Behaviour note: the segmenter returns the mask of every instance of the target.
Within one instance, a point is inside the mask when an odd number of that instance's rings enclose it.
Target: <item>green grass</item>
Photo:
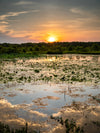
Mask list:
[[[0,58],[6,58],[4,59],[15,58],[21,58],[23,57],[28,58],[32,57],[33,58],[39,56],[43,56],[43,54],[100,54],[100,42],[56,42],[52,43],[32,43],[16,44],[12,44],[8,43],[0,44]]]
[[[41,55],[35,54],[36,55],[32,54],[28,54],[20,53],[22,54],[14,53],[9,53],[11,54],[3,53],[5,54],[0,54],[0,59],[9,59],[22,58],[34,58],[42,56],[43,56],[45,55]]]

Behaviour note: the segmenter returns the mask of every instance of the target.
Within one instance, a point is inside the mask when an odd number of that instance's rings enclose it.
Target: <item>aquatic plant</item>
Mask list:
[[[19,129],[12,129],[7,125],[3,123],[0,122],[0,133],[37,133],[37,131],[32,130],[34,131],[28,131],[28,123],[26,123],[26,124],[23,128]]]
[[[84,132],[83,128],[82,128],[78,126],[77,126],[76,122],[72,119],[71,121],[68,119],[65,120],[65,121],[61,118],[63,117],[55,117],[51,115],[50,118],[55,120],[66,127],[66,133],[84,133]]]
[[[96,126],[100,127],[100,122],[98,121],[93,121],[93,124],[98,125]]]
[[[84,133],[84,132],[83,128],[80,127],[76,125],[76,122],[72,119],[70,122],[67,118],[65,121],[66,133]]]
[[[39,69],[35,69],[34,71],[35,73],[39,73],[41,71]]]

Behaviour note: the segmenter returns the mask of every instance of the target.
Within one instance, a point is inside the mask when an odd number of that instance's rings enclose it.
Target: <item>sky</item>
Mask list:
[[[47,42],[49,37],[54,37],[56,41],[100,41],[100,0],[0,0],[0,43],[5,43],[3,42],[10,43],[15,43],[34,42]]]

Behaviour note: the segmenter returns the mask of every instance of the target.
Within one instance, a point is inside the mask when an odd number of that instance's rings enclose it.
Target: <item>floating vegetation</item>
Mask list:
[[[4,60],[2,59],[0,66],[0,82],[5,82],[14,81],[23,82],[21,81],[28,82],[29,82],[41,80],[55,82],[71,82],[69,83],[78,82],[90,82],[99,83],[100,79],[100,71],[99,56],[96,56],[94,57],[98,59],[98,61],[93,60],[94,56],[92,55],[78,55],[79,58],[77,60],[77,55],[73,55],[60,56],[56,58],[56,54],[55,56],[47,57],[43,57],[31,59],[24,58],[20,59],[16,59],[14,62],[13,59],[8,60]]]
[[[98,102],[99,104],[100,102],[100,98],[95,97],[97,96],[92,96],[92,98]]]
[[[39,73],[41,71],[37,69],[34,70],[35,73]]]

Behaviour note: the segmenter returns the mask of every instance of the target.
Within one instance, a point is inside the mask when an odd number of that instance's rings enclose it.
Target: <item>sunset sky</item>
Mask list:
[[[43,42],[47,41],[49,37],[53,37],[56,38],[56,41],[100,41],[100,0],[0,0],[0,43],[5,42],[17,43],[32,42]]]

